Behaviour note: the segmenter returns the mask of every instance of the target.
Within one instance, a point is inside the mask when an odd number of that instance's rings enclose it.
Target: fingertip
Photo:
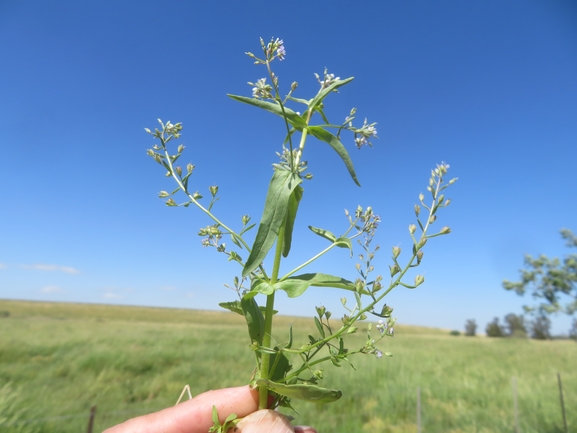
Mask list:
[[[294,431],[296,433],[317,433],[317,430],[312,427],[308,426],[295,426]]]

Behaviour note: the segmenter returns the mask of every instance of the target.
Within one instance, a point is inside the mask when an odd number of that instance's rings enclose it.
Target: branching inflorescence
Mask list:
[[[275,38],[266,44],[261,38],[263,58],[247,52],[257,65],[265,65],[268,76],[252,83],[252,97],[229,95],[234,100],[263,109],[283,119],[287,134],[270,182],[263,213],[253,243],[246,241],[246,234],[256,226],[248,215],[242,216],[240,229],[235,230],[220,220],[212,210],[218,198],[218,186],[209,186],[210,200],[207,205],[201,204],[202,195],[189,189],[189,181],[195,166],[189,163],[184,170],[176,164],[185,148],[180,144],[173,154],[171,142],[181,136],[182,124],[159,121],[161,128],[145,130],[159,141],[148,152],[178,184],[173,192],[161,191],[159,196],[166,199],[167,206],[196,206],[213,220],[213,224],[199,230],[203,247],[212,247],[242,267],[241,275],[234,279],[234,288],[240,296],[238,300],[220,305],[245,317],[257,369],[250,384],[259,388],[259,408],[269,407],[269,393],[275,397],[273,406],[290,406],[292,399],[320,402],[332,402],[341,397],[341,391],[323,388],[318,385],[324,375],[322,364],[328,362],[338,366],[343,362],[350,363],[350,356],[358,354],[370,354],[379,358],[392,355],[377,348],[381,339],[394,335],[395,319],[391,316],[393,309],[384,302],[385,295],[398,286],[414,289],[425,281],[423,275],[417,275],[411,284],[404,281],[407,272],[421,264],[425,244],[431,238],[450,233],[448,226],[430,235],[431,225],[435,222],[439,209],[448,206],[450,200],[445,198],[444,190],[457,179],[445,180],[450,165],[442,163],[432,170],[427,189],[430,194],[428,199],[421,193],[414,211],[418,222],[409,226],[413,249],[401,264],[401,247],[392,247],[392,260],[387,277],[374,276],[373,260],[380,247],[371,245],[381,219],[370,207],[359,207],[353,212],[344,212],[349,225],[340,236],[321,228],[309,226],[310,230],[327,241],[327,246],[284,275],[280,275],[280,261],[290,253],[294,223],[304,190],[302,182],[312,178],[302,157],[309,135],[327,144],[340,156],[354,182],[359,184],[353,164],[341,139],[342,132],[352,133],[356,147],[372,146],[371,140],[377,137],[376,124],[365,121],[361,127],[353,126],[357,109],[352,109],[342,124],[330,124],[324,112],[325,99],[354,78],[339,79],[325,69],[323,77],[315,75],[320,84],[319,92],[311,99],[301,99],[292,95],[299,85],[294,82],[285,98],[281,97],[278,78],[270,68],[274,59],[284,60],[286,53],[283,41]],[[317,307],[314,321],[318,333],[303,344],[293,342],[292,327],[284,344],[274,344],[272,337],[275,293],[282,289],[291,299],[300,296],[311,286],[344,289],[354,296],[354,304],[348,305],[346,297],[340,298],[346,313],[337,321],[325,307]],[[323,273],[299,273],[304,268],[334,248],[346,248],[353,254],[353,240],[361,250],[357,266],[358,278],[354,281]],[[346,336],[357,332],[360,321],[366,320],[369,314],[378,317],[377,325],[367,324],[367,340],[357,349],[346,348]],[[270,252],[274,256],[271,272],[264,269],[263,261]],[[178,205],[172,197],[179,191],[185,192],[186,200]],[[266,296],[266,306],[259,306],[254,297],[259,294]],[[303,105],[302,113],[289,108],[289,104]],[[322,119],[320,124],[312,124],[313,117]],[[229,247],[222,239],[229,239],[233,246]],[[292,142],[300,135],[298,144]]]

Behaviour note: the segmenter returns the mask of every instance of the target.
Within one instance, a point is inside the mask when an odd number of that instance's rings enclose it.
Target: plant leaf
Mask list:
[[[318,139],[327,143],[334,149],[341,158],[345,164],[350,175],[356,184],[360,187],[360,184],[357,178],[352,161],[346,149],[337,137],[330,132],[319,126],[308,126],[308,132],[312,135]]]
[[[337,239],[335,235],[331,232],[327,230],[314,227],[315,226],[308,226],[309,229],[314,233],[334,243]]]
[[[274,367],[274,369],[270,375],[270,379],[273,381],[279,381],[283,380],[287,373],[291,368],[288,357],[282,352],[276,352],[275,354],[271,355],[270,360],[270,365]],[[278,361],[276,360],[278,356]]]
[[[269,295],[273,293],[275,289],[270,283],[264,280],[259,280],[255,279],[251,287],[251,291],[248,293],[253,292],[255,292],[260,293],[265,295]]]
[[[278,237],[281,226],[285,221],[292,191],[303,181],[299,177],[288,171],[282,170],[275,170],[268,189],[264,210],[253,246],[242,272],[243,278],[248,275],[262,263],[271,247],[273,246]]]
[[[240,301],[233,301],[231,302],[225,302],[219,303],[219,306],[225,309],[230,311],[244,316],[244,313]]]
[[[231,99],[241,102],[258,107],[284,118],[280,104],[249,97],[227,94]],[[306,127],[306,122],[296,112],[285,106],[284,108],[284,112],[289,123],[299,131]]]
[[[314,385],[302,384],[286,385],[277,383],[264,379],[257,379],[256,383],[259,387],[263,386],[276,393],[290,398],[294,398],[311,402],[322,403],[326,403],[333,402],[341,398],[342,394],[340,390],[327,389]]]
[[[284,290],[290,298],[294,298],[303,294],[310,286],[338,288],[348,290],[355,291],[355,284],[352,282],[342,278],[326,274],[318,273],[309,273],[287,278],[276,283],[274,286],[276,290]]]
[[[299,184],[293,191],[290,196],[287,214],[285,224],[284,239],[282,255],[286,258],[290,251],[292,240],[292,234],[297,213],[299,204],[302,198],[304,189]]]
[[[343,80],[337,80],[326,88],[320,91],[309,103],[309,109],[313,109],[329,94],[338,88],[351,82],[355,77],[350,77]]]
[[[351,256],[352,258],[353,254],[353,249],[351,239],[347,237],[340,237],[334,241],[337,247],[343,248],[347,248],[350,250]]]
[[[248,326],[249,334],[251,341],[256,342],[261,345],[264,334],[264,318],[263,314],[254,298],[255,297],[247,298],[243,297],[240,302],[242,310]]]

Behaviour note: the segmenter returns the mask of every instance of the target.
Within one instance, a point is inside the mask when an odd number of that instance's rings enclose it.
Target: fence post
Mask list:
[[[421,396],[420,387],[417,387],[417,433],[421,433]]]
[[[566,419],[564,403],[562,385],[561,378],[559,373],[557,373],[559,390],[562,413],[565,433],[567,433],[568,432]]]
[[[93,405],[91,408],[90,413],[88,426],[87,433],[93,433],[93,426],[95,415],[96,409],[96,405]]]
[[[512,379],[513,392],[514,406],[514,419],[515,433],[519,433],[518,412],[517,388],[517,381],[515,375]]]

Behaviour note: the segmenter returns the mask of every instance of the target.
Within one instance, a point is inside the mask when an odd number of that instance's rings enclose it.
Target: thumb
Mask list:
[[[244,418],[237,424],[235,429],[231,431],[235,433],[316,433],[316,430],[310,427],[293,427],[290,422],[289,418],[273,410],[259,410]]]

